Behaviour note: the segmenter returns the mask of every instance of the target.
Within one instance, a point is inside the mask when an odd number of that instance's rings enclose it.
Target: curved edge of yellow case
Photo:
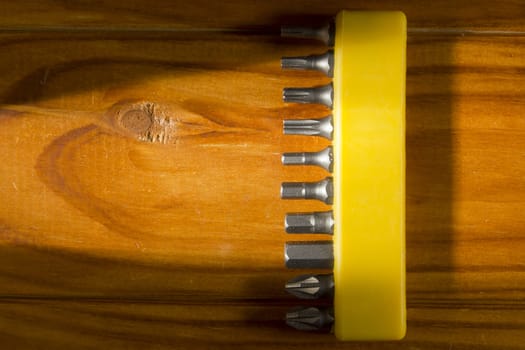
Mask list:
[[[406,18],[402,12],[365,12],[341,11],[336,18],[334,77],[334,187],[334,216],[337,223],[334,234],[334,270],[335,288],[334,309],[335,317],[334,332],[339,340],[391,340],[404,338],[406,329],[405,268],[405,87],[406,65]]]

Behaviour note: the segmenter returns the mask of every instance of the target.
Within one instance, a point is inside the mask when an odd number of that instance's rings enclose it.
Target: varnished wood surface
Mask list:
[[[525,13],[525,4],[519,0],[501,0],[496,3],[489,1],[481,1],[475,4],[467,0],[438,0],[427,2],[409,0],[391,1],[372,1],[360,0],[348,2],[337,0],[291,0],[283,1],[273,0],[263,1],[249,0],[245,1],[235,0],[211,2],[207,0],[196,0],[189,2],[158,0],[154,4],[144,1],[131,1],[119,0],[108,2],[98,1],[30,0],[25,2],[3,1],[2,6],[0,28],[11,31],[33,29],[57,31],[63,30],[74,31],[95,30],[99,29],[107,31],[124,30],[170,31],[177,30],[243,30],[273,27],[277,29],[284,21],[301,22],[308,22],[313,19],[330,17],[343,8],[359,10],[403,10],[410,20],[409,26],[413,28],[446,30],[457,29],[486,30],[491,31],[524,32],[525,24],[522,19]]]
[[[338,2],[312,2],[311,6],[295,7],[293,3],[231,1],[224,5],[200,6],[200,2],[150,5],[115,2],[111,5],[61,2],[9,3],[3,4],[0,67],[0,181],[0,345],[12,349],[59,348],[269,348],[295,349],[342,348],[369,349],[515,349],[525,348],[525,217],[522,212],[525,193],[525,66],[522,1],[470,5],[466,2],[400,3],[409,20],[407,87],[407,262],[408,332],[405,341],[386,343],[337,343],[331,335],[299,333],[286,327],[282,319],[287,308],[303,303],[283,293],[283,282],[299,273],[283,268],[283,218],[286,212],[326,209],[323,204],[279,200],[279,186],[282,181],[316,180],[326,175],[322,170],[280,166],[280,152],[319,149],[327,141],[281,135],[282,118],[319,117],[329,112],[322,107],[285,105],[279,99],[284,86],[310,86],[328,81],[318,74],[280,71],[279,56],[322,52],[323,46],[277,39],[272,30],[283,17],[300,23],[311,15],[326,16],[345,6]],[[391,9],[389,2],[355,4],[359,8]]]

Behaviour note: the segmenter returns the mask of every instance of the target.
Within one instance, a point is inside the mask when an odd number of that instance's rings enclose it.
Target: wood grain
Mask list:
[[[212,2],[205,0],[196,0],[189,2],[159,0],[155,2],[116,0],[110,2],[100,1],[34,0],[20,2],[4,1],[0,15],[0,28],[12,31],[20,31],[35,29],[42,30],[61,31],[65,29],[74,31],[97,30],[112,31],[119,30],[134,31],[139,30],[156,31],[199,30],[203,29],[226,30],[256,30],[272,28],[276,30],[283,22],[300,23],[310,23],[315,19],[331,17],[341,9],[362,10],[403,10],[410,20],[408,26],[424,30],[435,29],[456,32],[456,29],[519,32],[523,33],[525,26],[523,19],[525,15],[525,4],[519,0],[501,0],[496,4],[491,1],[479,1],[475,4],[467,0],[458,0],[453,2],[445,0],[435,0],[430,3],[410,0],[393,1],[371,1],[359,0],[350,2],[337,0],[319,1],[290,0],[286,1],[273,0],[259,1],[253,0]]]
[[[407,253],[408,333],[405,341],[388,343],[337,343],[331,335],[298,333],[286,327],[282,320],[285,310],[301,303],[283,292],[283,282],[298,273],[283,268],[282,247],[287,238],[281,225],[285,212],[326,209],[325,204],[279,200],[281,181],[318,179],[326,175],[322,170],[280,166],[280,152],[321,149],[327,141],[280,135],[282,118],[319,117],[329,112],[324,107],[285,105],[279,99],[284,86],[308,86],[327,82],[321,75],[280,71],[279,56],[323,51],[323,46],[280,40],[269,33],[227,32],[233,28],[274,26],[280,18],[333,13],[340,2],[318,3],[306,8],[275,3],[231,2],[212,13],[198,12],[198,1],[163,12],[163,4],[144,12],[144,3],[93,6],[38,2],[46,9],[35,13],[29,5],[7,4],[0,39],[2,52],[0,90],[0,193],[5,202],[0,208],[0,344],[7,348],[230,348],[237,345],[243,348],[470,349],[521,349],[525,338],[525,220],[522,209],[525,196],[525,65],[520,2],[504,2],[488,15],[484,7],[459,2],[455,12],[439,1],[428,8],[413,2],[403,3],[413,29],[409,35],[407,82]],[[170,31],[170,27],[217,27],[220,31]],[[389,4],[379,2],[366,6],[384,8]]]
[[[464,304],[461,308],[454,302],[420,305],[411,307],[408,313],[410,330],[404,342],[358,343],[338,343],[331,334],[301,333],[283,326],[281,318],[289,306],[271,301],[264,304],[231,302],[190,304],[186,303],[156,303],[140,301],[48,300],[43,301],[25,300],[7,300],[0,305],[0,324],[4,330],[2,334],[4,345],[13,348],[37,348],[45,343],[45,348],[79,348],[94,349],[104,347],[134,349],[212,348],[227,349],[234,347],[253,349],[277,348],[290,349],[397,349],[405,348],[421,349],[485,349],[489,348],[518,349],[522,348],[525,323],[523,317],[523,306]]]

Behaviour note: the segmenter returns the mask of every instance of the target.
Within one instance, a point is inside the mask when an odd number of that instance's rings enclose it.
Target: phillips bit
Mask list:
[[[320,269],[332,269],[334,261],[333,252],[333,246],[332,241],[301,241],[297,242],[287,242],[285,245],[285,264],[287,268],[297,268],[301,269],[305,268]]]
[[[310,39],[322,41],[325,44],[330,47],[334,45],[335,29],[335,25],[333,21],[332,21],[322,26],[313,28],[311,27],[289,26],[281,26],[281,37],[292,38]]]
[[[307,331],[331,330],[330,329],[334,321],[333,308],[301,307],[297,308],[293,309],[286,314],[286,323],[290,326],[298,330]]]
[[[318,152],[306,152],[284,153],[282,156],[282,165],[314,165],[319,166],[332,173],[333,167],[333,150],[331,146],[330,146]]]
[[[325,54],[294,57],[282,57],[281,62],[281,69],[315,70],[322,72],[329,77],[333,77],[334,58],[334,54],[333,50],[328,50]]]
[[[285,215],[285,229],[287,233],[314,233],[333,234],[334,222],[332,211],[328,211],[324,212],[300,213],[290,213]]]
[[[285,290],[296,297],[303,299],[316,299],[324,297],[333,297],[334,293],[334,281],[333,274],[318,274],[316,275],[300,275],[288,281],[285,286]]]
[[[333,102],[333,87],[331,83],[330,84],[308,88],[283,88],[283,102],[301,103],[305,103],[320,104],[327,106],[328,108],[332,108]]]
[[[331,177],[328,177],[318,182],[286,182],[281,184],[281,199],[316,199],[330,205],[333,203],[333,181]]]
[[[283,125],[283,130],[284,134],[289,135],[321,136],[327,139],[331,140],[333,132],[332,115],[326,117],[318,119],[292,119],[284,120]]]

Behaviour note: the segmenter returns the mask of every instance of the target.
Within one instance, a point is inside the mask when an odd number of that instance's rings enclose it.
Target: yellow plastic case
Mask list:
[[[334,332],[339,340],[391,340],[403,338],[406,330],[405,267],[405,86],[406,64],[406,18],[402,12],[357,12],[343,11],[337,14],[335,25],[334,70],[334,177],[334,218],[337,223],[334,234],[334,276],[335,290],[334,309],[335,317]]]

